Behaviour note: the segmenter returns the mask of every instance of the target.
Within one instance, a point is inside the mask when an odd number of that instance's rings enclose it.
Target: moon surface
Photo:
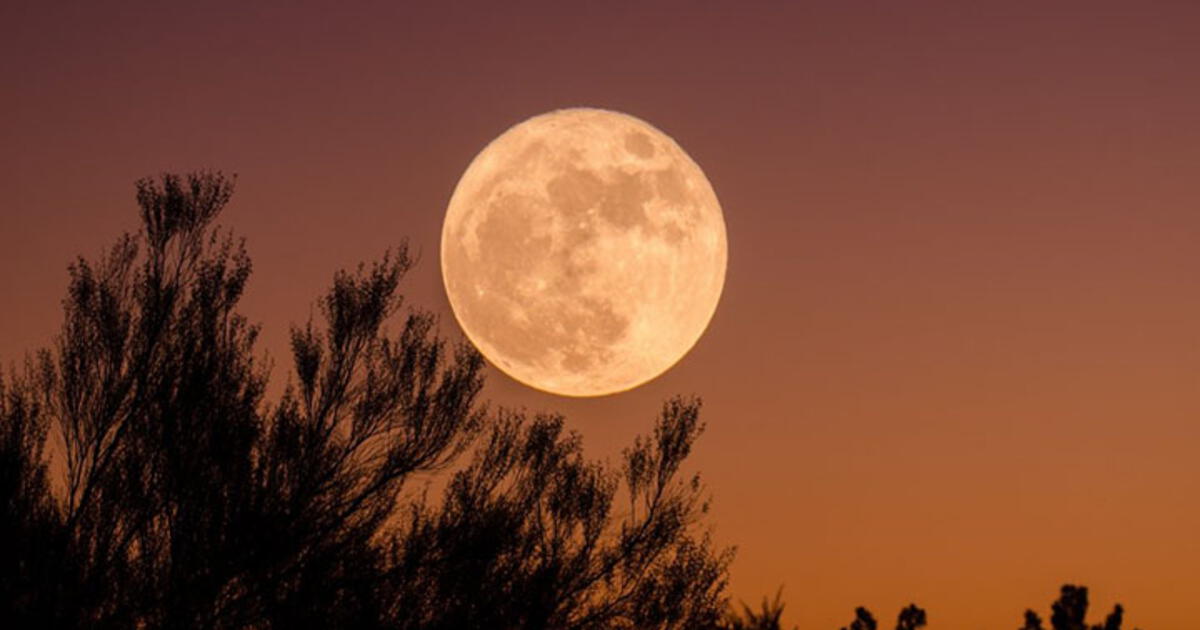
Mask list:
[[[466,335],[491,363],[518,381],[541,390],[568,396],[598,396],[632,389],[664,373],[694,346],[714,314],[724,283],[727,260],[726,231],[720,204],[705,174],[672,138],[640,119],[614,111],[574,107],[538,115],[507,130],[481,151],[463,174],[450,200],[442,230],[441,261],[444,284],[452,309]]]

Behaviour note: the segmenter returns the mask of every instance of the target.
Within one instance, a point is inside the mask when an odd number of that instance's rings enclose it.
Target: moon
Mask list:
[[[671,137],[638,118],[618,112],[591,108],[570,108],[535,116],[510,128],[483,149],[464,172],[451,197],[442,229],[441,264],[444,284],[453,312],[467,337],[491,363],[516,380],[537,389],[566,396],[599,396],[629,390],[657,377],[684,357],[708,327],[722,293],[727,263],[726,231],[720,203],[704,172]]]

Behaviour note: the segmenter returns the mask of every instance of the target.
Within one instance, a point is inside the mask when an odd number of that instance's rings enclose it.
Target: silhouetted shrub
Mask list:
[[[877,623],[869,611],[861,606],[855,609],[855,620],[847,627],[843,627],[842,630],[877,630]]]
[[[1108,615],[1104,623],[1088,626],[1085,621],[1088,605],[1088,591],[1085,586],[1062,585],[1059,599],[1052,604],[1051,622],[1053,630],[1120,630],[1123,618],[1123,608],[1120,604],[1116,604],[1112,613]],[[1026,611],[1026,627],[1030,627],[1032,621],[1034,628],[1041,628],[1041,619],[1032,611]]]
[[[620,470],[589,461],[559,416],[490,412],[478,402],[484,364],[475,349],[439,338],[431,314],[402,307],[397,287],[412,263],[403,247],[372,266],[336,274],[330,291],[319,301],[321,319],[291,331],[295,380],[276,401],[265,400],[269,371],[254,349],[258,330],[236,311],[252,267],[242,245],[212,224],[233,193],[232,181],[217,173],[139,181],[140,233],[122,237],[99,261],[72,264],[63,327],[55,346],[0,385],[0,495],[5,536],[0,539],[0,599],[7,627],[170,628],[695,628],[711,626],[724,610],[723,590],[730,551],[715,550],[695,524],[706,511],[698,478],[680,480],[679,469],[701,429],[696,401],[671,400],[664,407],[653,432],[626,451]],[[440,503],[404,490],[420,475],[442,471],[466,452],[471,461],[451,475]],[[61,455],[51,468],[44,452],[48,434],[61,441]]]
[[[1052,603],[1052,630],[1121,630],[1124,610],[1120,604],[1116,604],[1104,623],[1089,626],[1085,622],[1088,604],[1087,587],[1064,585],[1057,600]],[[774,600],[763,599],[761,612],[757,612],[743,604],[740,612],[730,609],[721,627],[727,630],[782,630],[781,618],[784,605],[778,593]],[[926,611],[910,603],[898,616],[896,630],[916,630],[927,625]],[[855,620],[848,626],[843,626],[841,630],[876,630],[879,624],[867,609],[860,607],[855,610]],[[1024,623],[1019,630],[1044,630],[1041,617],[1031,609],[1024,612]]]
[[[665,403],[650,437],[638,438],[615,468],[585,459],[579,437],[566,430],[561,415],[489,411],[479,401],[483,362],[475,349],[439,338],[431,314],[402,306],[398,288],[411,263],[404,247],[352,273],[339,272],[319,305],[321,319],[291,330],[295,379],[276,401],[265,400],[269,371],[254,349],[258,330],[236,311],[252,267],[242,245],[212,223],[232,196],[232,181],[216,173],[137,182],[142,231],[123,237],[97,261],[71,264],[63,326],[55,345],[0,382],[0,612],[6,628],[140,628],[653,629],[779,630],[784,606],[780,596],[735,613],[723,597],[731,551],[715,548],[696,524],[707,511],[699,478],[680,479],[680,469],[700,431],[698,401],[675,399]],[[1052,630],[1120,630],[1124,610],[1118,603],[1102,625],[1086,626],[1087,588],[1065,584],[1050,616]],[[419,476],[448,471],[440,502],[405,490]],[[916,630],[926,625],[926,612],[912,604],[899,613],[896,630]],[[861,606],[847,630],[877,630],[875,618]],[[1042,630],[1042,619],[1030,609],[1021,630]],[[46,445],[52,435],[57,446],[52,467]]]
[[[896,630],[916,630],[926,626],[927,620],[925,611],[914,604],[911,604],[901,611],[898,617],[896,626]]]

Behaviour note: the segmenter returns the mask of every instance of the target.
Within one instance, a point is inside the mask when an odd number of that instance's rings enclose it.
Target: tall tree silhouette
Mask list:
[[[232,195],[233,181],[219,174],[200,173],[138,182],[142,231],[123,237],[95,263],[80,259],[71,266],[62,331],[54,347],[0,385],[0,486],[6,535],[0,542],[0,598],[16,627],[403,628],[691,628],[713,623],[722,610],[728,551],[714,549],[696,525],[706,510],[699,479],[679,479],[680,468],[700,430],[697,401],[668,401],[651,437],[637,440],[617,470],[583,459],[579,437],[565,431],[561,417],[489,412],[479,401],[483,361],[471,347],[439,338],[432,315],[403,305],[397,288],[412,263],[403,247],[375,264],[335,275],[332,288],[319,302],[321,319],[292,329],[294,381],[275,402],[266,400],[267,368],[254,349],[258,330],[236,311],[252,267],[241,243],[213,223]],[[440,503],[406,491],[414,478],[442,471],[469,450],[473,457],[451,477]],[[47,468],[46,436],[61,440],[61,458]]]

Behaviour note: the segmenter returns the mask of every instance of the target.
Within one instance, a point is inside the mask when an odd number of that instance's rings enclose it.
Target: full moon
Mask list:
[[[442,232],[441,259],[443,279],[452,310],[466,335],[491,363],[518,381],[543,391],[570,396],[599,396],[632,389],[664,373],[694,346],[714,314],[724,283],[727,260],[726,230],[719,201],[702,170],[671,137],[638,118],[614,111],[574,107],[539,115],[508,129],[477,154],[457,184],[447,210]]]

